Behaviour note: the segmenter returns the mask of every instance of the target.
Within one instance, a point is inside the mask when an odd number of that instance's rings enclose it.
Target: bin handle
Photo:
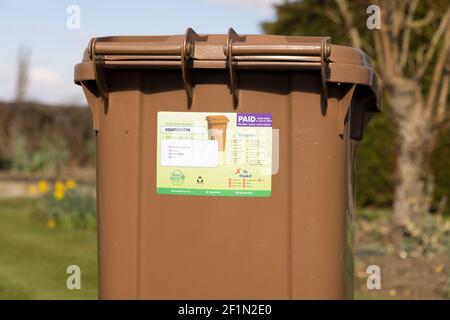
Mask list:
[[[190,65],[191,63],[192,51],[195,41],[199,41],[203,38],[197,34],[193,29],[189,27],[186,31],[184,39],[181,48],[181,54],[180,52],[181,60],[181,67],[183,84],[185,89],[187,99],[187,103],[188,109],[191,109],[193,97],[193,87],[191,71]]]
[[[224,53],[227,58],[227,62],[229,73],[229,82],[230,92],[232,96],[234,109],[238,108],[239,99],[239,95],[238,82],[236,70],[234,63],[233,53],[233,42],[237,42],[242,39],[238,34],[233,28],[229,28],[227,35],[227,40],[226,44],[224,48]]]
[[[320,46],[308,46],[292,47],[292,45],[273,45],[269,48],[265,47],[267,51],[266,54],[286,54],[289,56],[295,56],[300,53],[309,56],[314,56],[320,54],[321,87],[321,98],[322,108],[326,108],[328,101],[327,78],[327,66],[329,61],[329,57],[331,53],[331,37],[324,37],[320,42]],[[261,48],[256,44],[249,45],[247,44],[239,44],[245,37],[239,35],[233,28],[229,28],[227,35],[227,41],[224,47],[224,53],[227,59],[227,64],[229,72],[229,84],[230,90],[233,100],[233,105],[236,110],[239,102],[239,97],[238,78],[236,70],[236,57],[248,55],[250,56],[254,53],[261,55]]]

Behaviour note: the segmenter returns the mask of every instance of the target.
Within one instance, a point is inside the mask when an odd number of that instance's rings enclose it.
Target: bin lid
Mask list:
[[[369,110],[374,112],[382,110],[382,93],[379,79],[371,66],[367,56],[362,50],[350,47],[331,44],[330,37],[315,37],[268,35],[239,35],[231,28],[227,34],[217,34],[199,35],[189,28],[184,35],[146,36],[118,36],[93,38],[84,53],[83,61],[75,66],[75,82],[79,84],[84,81],[95,80],[100,90],[103,86],[100,74],[102,68],[116,69],[121,68],[131,69],[154,68],[170,68],[181,69],[188,97],[192,92],[192,86],[190,82],[190,69],[229,69],[231,91],[236,85],[236,71],[242,69],[295,70],[314,70],[320,72],[322,77],[322,88],[326,95],[326,82],[349,83],[366,86],[371,89],[373,97]]]

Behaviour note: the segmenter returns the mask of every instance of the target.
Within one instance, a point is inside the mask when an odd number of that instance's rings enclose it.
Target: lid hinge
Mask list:
[[[322,88],[321,93],[321,98],[322,108],[326,108],[328,104],[328,99],[327,76],[327,67],[329,58],[331,51],[331,38],[327,37],[322,39],[321,44],[321,84]]]
[[[233,42],[237,42],[243,39],[243,37],[240,37],[237,33],[233,28],[229,28],[227,35],[227,41],[224,47],[224,53],[227,58],[227,64],[229,72],[229,82],[230,92],[232,96],[233,102],[233,106],[235,109],[238,107],[239,99],[239,92],[237,75],[233,57],[232,51]]]
[[[186,92],[187,102],[188,109],[191,109],[193,97],[193,87],[191,71],[192,67],[192,63],[191,59],[194,45],[195,41],[201,41],[202,37],[197,34],[192,28],[188,28],[185,33],[185,36],[181,48],[181,52],[180,54],[181,58],[181,62],[182,78],[184,87]]]

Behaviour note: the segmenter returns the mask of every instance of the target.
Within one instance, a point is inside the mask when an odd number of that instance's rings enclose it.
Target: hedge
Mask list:
[[[29,104],[21,105],[0,103],[0,167],[7,168],[11,164],[14,145],[18,144],[17,136],[21,136],[26,144],[26,150],[29,154],[40,152],[44,154],[49,153],[42,149],[52,144],[58,148],[64,148],[68,155],[66,164],[81,166],[88,165],[93,165],[95,154],[91,117],[87,108],[73,107],[52,107],[36,104]],[[356,155],[356,204],[361,207],[388,207],[392,205],[395,182],[395,160],[397,147],[395,141],[395,127],[388,108],[383,113],[375,115],[365,131],[363,140],[357,144]],[[450,130],[445,130],[440,134],[435,152],[432,156],[431,165],[435,177],[434,208],[442,198],[450,196]],[[445,212],[450,215],[449,204]]]

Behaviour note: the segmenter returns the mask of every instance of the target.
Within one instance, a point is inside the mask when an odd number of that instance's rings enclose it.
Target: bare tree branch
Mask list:
[[[407,23],[406,22],[406,27],[415,29],[419,29],[424,27],[431,23],[434,19],[435,18],[435,14],[434,11],[429,11],[425,17],[419,20],[412,20]]]
[[[403,72],[403,69],[400,62],[401,56],[401,43],[400,38],[401,32],[404,28],[406,17],[406,9],[409,1],[400,0],[402,1],[384,1],[385,8],[387,9],[387,13],[385,13],[385,22],[390,22],[392,29],[386,31],[391,31],[386,33],[389,36],[391,49],[393,74],[396,76],[400,75],[401,76]],[[384,24],[388,26],[388,23]]]
[[[344,20],[347,31],[349,32],[351,41],[353,46],[357,48],[361,48],[361,37],[359,32],[357,28],[354,26],[352,14],[349,8],[348,4],[346,0],[335,0],[335,1]]]
[[[337,25],[339,25],[342,23],[342,19],[341,18],[335,11],[328,8],[326,8],[323,12],[324,16],[328,18],[330,20]]]
[[[31,53],[30,49],[23,46],[20,46],[18,50],[17,59],[17,69],[16,90],[16,94],[15,98],[16,102],[21,102],[25,99],[27,86],[28,86],[29,70],[30,61]]]
[[[393,17],[392,24],[392,30],[393,36],[396,40],[399,37],[401,30],[404,25],[405,17],[405,12],[407,4],[407,1],[398,1],[396,5],[393,3],[388,4],[393,7],[389,8],[392,10]]]
[[[384,82],[387,84],[389,83],[388,78],[388,76],[386,72],[386,68],[382,67],[386,65],[385,60],[384,52],[382,47],[381,32],[378,30],[373,32],[376,57],[376,62],[379,67],[378,70],[379,73]]]
[[[382,27],[380,31],[381,41],[381,46],[383,53],[384,60],[385,74],[392,80],[395,74],[395,65],[393,51],[391,46],[392,42],[390,38],[389,31],[385,28]]]
[[[449,91],[450,79],[450,75],[446,74],[443,78],[439,96],[435,119],[435,124],[439,127],[443,122],[445,120],[448,109],[448,99]]]
[[[415,79],[419,80],[423,77],[427,70],[431,62],[437,48],[439,41],[445,32],[449,27],[450,13],[450,9],[448,9],[445,14],[442,18],[439,26],[436,30],[430,42],[429,47],[425,55],[424,61],[416,72]]]
[[[388,85],[392,84],[401,74],[399,71],[399,42],[398,38],[399,26],[398,19],[403,20],[404,13],[399,12],[398,4],[400,3],[388,0],[384,1],[375,1],[376,4],[383,8],[382,21],[381,29],[376,33],[380,33],[375,38],[379,37],[379,45],[381,49],[383,60],[382,66],[384,78],[384,82]],[[380,55],[377,55],[376,59],[379,59]],[[403,7],[405,2],[403,1]]]
[[[428,95],[425,109],[427,114],[432,114],[433,107],[435,104],[438,93],[439,84],[441,83],[444,72],[444,70],[448,57],[449,52],[450,54],[450,29],[447,29],[445,33],[444,43],[442,48],[437,59],[434,69],[432,77],[432,81]]]
[[[409,23],[413,21],[414,15],[416,11],[419,0],[413,0],[410,4],[405,22],[406,27],[404,33],[403,31],[402,47],[400,57],[400,66],[403,70],[408,60],[409,52],[410,48],[411,30],[408,26]]]

